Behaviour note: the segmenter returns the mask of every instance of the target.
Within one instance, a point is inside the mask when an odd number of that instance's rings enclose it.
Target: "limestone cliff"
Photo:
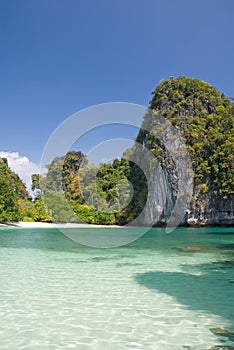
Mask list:
[[[145,146],[154,154],[158,161],[158,166],[151,166],[150,173],[150,180],[148,184],[149,194],[148,202],[143,213],[136,224],[147,225],[159,225],[168,223],[175,210],[176,205],[180,199],[178,195],[179,172],[171,153],[159,137],[159,127],[155,122],[160,115],[171,124],[185,144],[191,160],[191,165],[194,172],[193,183],[188,181],[184,189],[185,193],[192,185],[192,196],[189,202],[185,199],[180,207],[184,214],[178,213],[181,217],[180,224],[199,225],[234,225],[234,104],[225,96],[206,82],[184,77],[176,79],[172,77],[168,80],[161,82],[154,91],[150,105],[150,109],[154,111],[150,118],[146,115],[136,141]],[[181,156],[181,167],[186,168],[186,165]],[[146,133],[144,127],[147,122],[147,130],[153,130]]]

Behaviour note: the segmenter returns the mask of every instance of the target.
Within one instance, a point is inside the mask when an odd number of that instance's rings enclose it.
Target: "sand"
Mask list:
[[[119,227],[121,226],[113,225],[99,225],[83,223],[56,223],[36,222],[11,222],[13,223],[0,224],[0,228],[2,227],[4,228],[9,227],[28,228],[75,228],[81,228],[100,227]]]

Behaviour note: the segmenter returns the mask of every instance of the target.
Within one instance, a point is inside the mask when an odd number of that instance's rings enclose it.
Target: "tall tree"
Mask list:
[[[28,198],[28,194],[25,186],[19,176],[10,170],[8,166],[6,158],[0,158],[0,222],[9,221],[17,221],[21,219],[21,215],[19,203],[20,199],[24,199]]]

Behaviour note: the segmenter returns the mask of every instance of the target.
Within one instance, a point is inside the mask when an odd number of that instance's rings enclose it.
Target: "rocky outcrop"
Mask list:
[[[180,226],[234,226],[234,195],[227,199],[218,198],[211,192],[209,192],[204,195],[200,194],[192,197],[191,201],[186,201],[182,206],[183,214],[179,212],[180,218]],[[167,225],[175,207],[177,199],[176,195],[177,191],[171,181],[171,175],[167,171],[166,167],[162,167],[158,166],[151,172],[148,190],[149,194],[148,205],[146,205],[143,215],[139,217],[137,224],[144,226],[165,226]]]
[[[197,246],[179,246],[175,248],[178,250],[184,252],[197,252],[201,251],[201,247]]]
[[[203,201],[200,205],[200,208],[197,209],[192,206],[188,212],[187,219],[187,223],[192,226],[206,226],[204,225],[217,226],[219,225],[224,226],[234,226],[234,197],[232,196],[228,199],[216,198],[212,193],[208,193],[207,200],[205,203]]]
[[[185,225],[191,226],[220,225],[234,226],[234,104],[226,97],[206,82],[182,77],[177,79],[171,78],[167,81],[162,81],[153,93],[150,108],[155,113],[147,113],[142,124],[142,128],[137,137],[137,142],[148,148],[158,161],[150,165],[148,184],[148,201],[141,215],[138,219],[137,224],[147,226],[158,226],[166,225],[170,226]],[[181,150],[180,139],[187,149],[188,156]],[[143,130],[152,130],[147,133]],[[168,128],[167,122],[172,126]],[[166,120],[164,126],[162,120]]]

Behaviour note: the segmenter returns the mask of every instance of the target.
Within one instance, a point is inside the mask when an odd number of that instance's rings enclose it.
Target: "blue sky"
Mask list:
[[[172,75],[176,77],[183,75],[199,78],[207,81],[229,96],[233,96],[234,60],[234,0],[228,0],[117,0],[27,0],[5,1],[1,0],[0,5],[0,102],[1,128],[0,151],[11,152],[19,152],[19,156],[25,156],[35,163],[39,163],[44,146],[53,130],[70,115],[84,108],[100,103],[120,101],[148,105],[152,92],[161,79],[165,79]],[[86,151],[87,146],[84,142],[82,151]]]

